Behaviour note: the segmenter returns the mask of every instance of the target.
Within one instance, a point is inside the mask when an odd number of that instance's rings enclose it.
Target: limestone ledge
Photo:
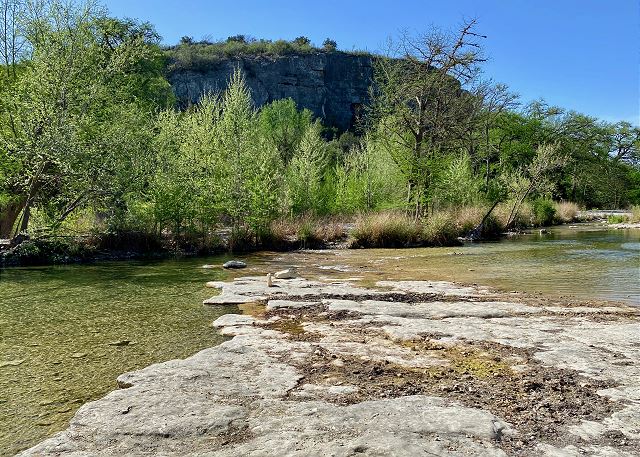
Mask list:
[[[387,455],[392,456],[493,456],[516,455],[563,456],[640,456],[640,317],[636,308],[613,304],[574,306],[510,297],[485,288],[426,281],[379,282],[376,288],[358,287],[349,282],[321,282],[302,279],[278,280],[269,288],[264,277],[244,277],[228,283],[208,283],[222,292],[206,301],[206,305],[260,303],[265,307],[254,315],[230,314],[219,317],[213,325],[233,339],[183,360],[172,360],[119,376],[120,389],[82,407],[65,430],[20,455],[94,456],[98,455],[307,456]]]

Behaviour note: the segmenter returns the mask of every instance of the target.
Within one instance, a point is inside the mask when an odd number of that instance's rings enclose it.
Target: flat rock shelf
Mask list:
[[[308,456],[506,456],[639,456],[640,452],[640,310],[615,303],[578,303],[500,293],[487,288],[426,281],[384,281],[371,288],[357,287],[352,281],[320,282],[303,279],[277,280],[269,288],[264,277],[243,277],[230,282],[208,283],[222,291],[204,303],[210,306],[236,304],[245,313],[223,315],[213,325],[233,339],[184,359],[157,364],[118,377],[120,389],[80,408],[67,429],[21,454],[25,455],[93,456],[97,455]]]

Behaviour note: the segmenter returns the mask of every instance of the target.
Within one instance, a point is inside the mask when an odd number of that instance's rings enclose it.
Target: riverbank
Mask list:
[[[224,227],[206,236],[185,235],[175,236],[169,233],[155,234],[136,232],[99,233],[82,236],[53,236],[28,239],[13,247],[10,240],[0,240],[0,267],[88,263],[113,260],[126,260],[201,257],[231,252],[240,253],[263,251],[286,252],[301,249],[398,248],[457,246],[467,240],[473,229],[479,226],[487,210],[482,207],[467,207],[454,212],[442,211],[421,222],[400,213],[385,212],[359,216],[355,218],[311,218],[307,217],[277,220],[272,223],[269,230],[259,236],[241,236]],[[486,218],[480,229],[472,237],[472,241],[495,240],[540,229],[542,225],[533,222],[532,216],[519,216],[517,224],[507,230],[505,219],[507,215],[504,207],[500,207],[499,215]],[[578,215],[573,204],[557,204],[556,214],[553,219],[548,220],[544,230],[554,226],[585,221],[605,221],[610,212],[583,212]]]
[[[222,293],[204,302],[209,306],[239,305],[245,314],[226,314],[213,324],[234,339],[185,359],[158,364],[118,377],[120,389],[80,408],[67,430],[21,455],[122,455],[126,454],[267,455],[276,451],[281,455],[546,455],[636,455],[640,444],[640,349],[637,343],[640,318],[638,309],[615,303],[557,301],[517,294],[503,294],[487,288],[428,281],[380,281],[368,289],[349,281],[279,280],[270,288],[263,276],[210,283]]]

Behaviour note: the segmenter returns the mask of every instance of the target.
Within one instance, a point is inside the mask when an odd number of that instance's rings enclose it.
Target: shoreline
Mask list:
[[[223,292],[204,302],[211,306],[236,304],[248,314],[224,314],[213,324],[231,340],[184,359],[161,363],[118,377],[120,388],[97,401],[84,405],[73,418],[69,428],[20,455],[47,455],[155,453],[205,455],[265,455],[277,449],[288,455],[351,454],[414,455],[430,452],[440,455],[577,455],[581,452],[603,455],[634,455],[640,444],[640,348],[637,344],[640,310],[621,304],[591,302],[587,305],[500,292],[484,287],[468,287],[442,281],[379,281],[374,288],[362,288],[348,281],[275,280],[276,287],[269,288],[263,276],[209,283]]]
[[[175,259],[202,258],[227,255],[229,256],[256,253],[265,251],[278,252],[286,252],[303,251],[308,249],[319,250],[344,249],[408,249],[428,247],[433,247],[428,245],[416,245],[385,247],[349,247],[349,230],[345,228],[341,241],[332,241],[303,246],[300,241],[293,241],[281,246],[259,246],[236,251],[231,251],[224,247],[200,253],[193,251],[179,251],[173,252],[166,250],[152,251],[120,250],[94,251],[88,250],[78,255],[72,255],[64,253],[39,253],[34,255],[28,254],[22,258],[18,256],[14,259],[5,260],[4,254],[10,252],[0,250],[0,269],[38,266],[71,265],[91,264],[101,262],[135,261]],[[532,235],[539,231],[544,234],[548,229],[578,225],[603,223],[597,227],[606,230],[633,229],[640,229],[640,223],[630,223],[608,224],[606,220],[596,219],[589,219],[575,222],[570,222],[544,227],[532,227],[519,231],[501,233],[499,237],[479,240],[458,240],[456,244],[448,244],[434,247],[451,247],[471,243],[493,242],[520,236]],[[30,239],[24,243],[31,243]]]

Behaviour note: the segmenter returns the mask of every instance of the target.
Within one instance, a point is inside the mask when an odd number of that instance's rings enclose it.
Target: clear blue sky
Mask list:
[[[549,103],[578,111],[610,121],[625,120],[640,125],[640,0],[366,0],[316,0],[312,2],[283,0],[105,0],[112,15],[147,20],[155,25],[165,44],[174,44],[184,35],[200,38],[223,39],[230,35],[243,34],[266,39],[292,39],[300,35],[307,36],[318,45],[327,37],[335,39],[342,50],[362,49],[373,51],[383,48],[386,37],[397,35],[400,30],[424,31],[431,23],[445,29],[455,27],[465,18],[476,17],[479,21],[478,30],[488,36],[484,49],[490,60],[484,66],[485,76],[506,84],[526,101],[543,98]]]

